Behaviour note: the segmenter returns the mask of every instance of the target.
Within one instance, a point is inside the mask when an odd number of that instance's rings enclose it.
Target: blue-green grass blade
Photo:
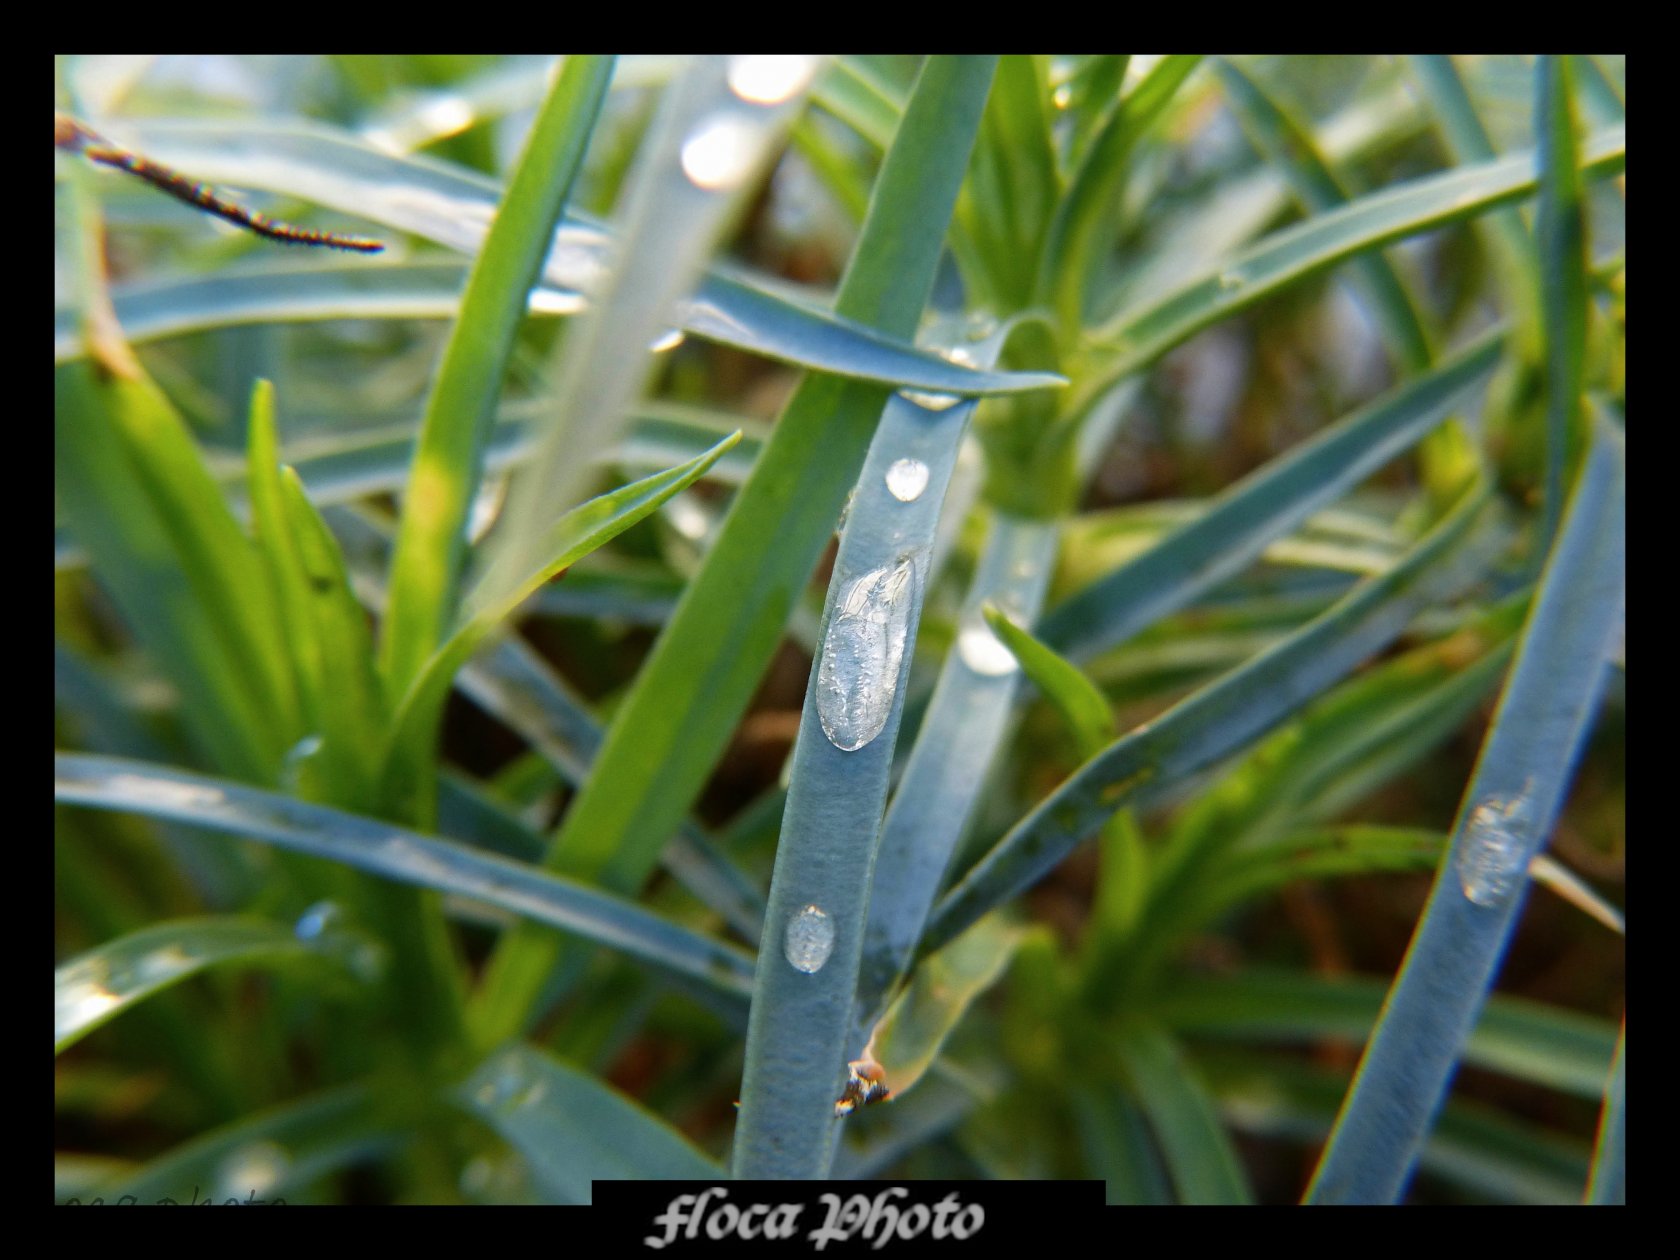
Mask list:
[[[1121,1062],[1130,1079],[1133,1096],[1147,1118],[1180,1204],[1248,1204],[1253,1198],[1235,1150],[1220,1121],[1212,1096],[1171,1035],[1155,1025],[1136,1023],[1122,1030],[1116,1047]]]
[[[847,494],[855,484],[888,393],[880,386],[813,375],[789,401],[708,555],[614,720],[590,780],[571,806],[549,859],[551,867],[623,892],[639,887],[710,772],[757,685],[809,575],[830,538]],[[913,333],[931,289],[949,218],[991,77],[990,58],[935,58],[927,63],[877,183],[870,211],[837,299],[837,312],[901,337]],[[478,999],[479,1035],[492,1045],[520,1031],[559,951],[553,939],[517,929],[499,948]]]
[[[215,779],[117,758],[59,755],[55,757],[55,800],[102,809],[140,813],[198,827],[261,839],[289,849],[329,859],[397,881],[473,898],[575,933],[672,972],[693,977],[727,994],[745,995],[753,962],[743,952],[667,921],[631,903],[537,869],[368,818]]]
[[[1488,377],[1498,362],[1502,344],[1497,333],[1477,341],[1429,373],[1406,384],[1268,464],[1219,496],[1205,513],[1132,562],[1055,606],[1039,624],[1038,633],[1050,646],[1079,661],[1119,643],[1250,564],[1266,545],[1345,493],[1440,422]]]
[[[1625,1022],[1617,1040],[1614,1062],[1603,1094],[1603,1109],[1595,1148],[1592,1172],[1585,1200],[1593,1204],[1625,1204],[1625,1164],[1626,1158],[1625,1123]]]
[[[1553,826],[1605,683],[1608,658],[1621,623],[1625,576],[1625,467],[1620,434],[1600,423],[1519,645],[1518,654],[1460,811],[1451,846],[1381,1020],[1372,1037],[1308,1195],[1315,1202],[1392,1202],[1401,1195],[1526,898],[1527,867]]]
[[[593,1076],[531,1046],[517,1044],[503,1048],[486,1060],[454,1092],[458,1105],[487,1124],[521,1154],[546,1203],[587,1204],[592,1201],[592,1180],[717,1180],[723,1171],[694,1147],[679,1132]]]
[[[1459,505],[1390,571],[1366,581],[1322,615],[1243,666],[1190,696],[1151,724],[1116,741],[1086,763],[1007,834],[936,906],[919,949],[926,952],[953,938],[982,915],[1020,893],[1058,863],[1121,806],[1230,755],[1340,679],[1380,647],[1393,640],[1422,607],[1476,575],[1484,561],[1481,523],[1488,498],[1485,486],[1468,490]]]

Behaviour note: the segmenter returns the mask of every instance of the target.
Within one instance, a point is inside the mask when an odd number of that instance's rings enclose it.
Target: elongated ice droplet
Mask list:
[[[1509,803],[1494,799],[1479,805],[1471,812],[1459,850],[1457,866],[1462,889],[1468,899],[1479,906],[1498,907],[1511,898],[1526,870],[1525,845],[1521,824],[1526,817],[1528,800],[1525,792]]]
[[[918,459],[902,458],[890,465],[885,474],[886,485],[895,498],[903,502],[912,502],[918,498],[926,487],[930,477],[930,471],[927,465]]]
[[[820,723],[831,742],[842,751],[856,751],[871,742],[885,726],[895,697],[913,601],[915,574],[913,562],[907,559],[894,566],[877,568],[849,582],[836,604],[825,636],[817,683],[817,706]]]
[[[835,929],[831,917],[815,904],[805,906],[790,918],[784,933],[784,954],[791,965],[797,970],[809,974],[820,971],[832,952],[835,940]]]

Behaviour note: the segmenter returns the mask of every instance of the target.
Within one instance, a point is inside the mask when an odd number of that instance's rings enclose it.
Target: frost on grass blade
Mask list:
[[[896,693],[913,600],[915,576],[914,562],[907,558],[896,565],[879,567],[851,581],[835,606],[825,638],[817,682],[817,710],[823,730],[833,744],[842,751],[855,751],[869,744],[884,729]]]

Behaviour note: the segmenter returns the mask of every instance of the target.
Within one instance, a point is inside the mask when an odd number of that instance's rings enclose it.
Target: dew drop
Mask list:
[[[729,64],[728,83],[731,91],[742,100],[755,104],[772,105],[786,101],[805,89],[814,77],[819,65],[818,57],[807,55],[754,55],[735,56]]]
[[[1055,89],[1053,95],[1053,103],[1056,108],[1062,110],[1069,108],[1072,102],[1072,90],[1068,84],[1062,84]]]
[[[894,462],[885,472],[885,481],[889,490],[896,499],[906,503],[915,501],[922,493],[929,481],[930,471],[927,465],[918,459],[902,458]]]
[[[346,917],[343,908],[331,900],[323,900],[315,903],[303,912],[294,925],[294,935],[298,940],[308,942],[319,940],[329,932],[341,927]]]
[[[1017,659],[993,632],[982,616],[977,613],[958,631],[957,650],[962,660],[973,671],[984,676],[998,677],[1013,673],[1020,667]]]
[[[765,134],[764,129],[749,119],[726,114],[717,114],[703,120],[683,143],[680,159],[683,171],[696,186],[707,191],[719,191],[735,187],[744,181],[754,168]]]
[[[1525,845],[1520,824],[1526,819],[1528,799],[1525,792],[1509,803],[1497,800],[1485,802],[1472,811],[1459,849],[1457,867],[1462,889],[1466,897],[1476,905],[1492,908],[1506,903],[1518,887],[1525,870]]]
[[[675,328],[667,330],[651,342],[649,347],[650,353],[662,353],[673,349],[682,344],[685,339],[685,335],[682,330]]]
[[[809,974],[819,971],[825,964],[832,952],[835,940],[835,930],[832,918],[815,904],[805,906],[790,918],[784,933],[784,953],[790,964],[798,971]]]
[[[898,392],[901,397],[928,411],[941,412],[947,410],[962,401],[961,396],[905,389]]]
[[[824,641],[816,692],[819,719],[826,736],[841,751],[856,751],[869,743],[882,731],[892,710],[913,602],[915,567],[908,558],[895,566],[877,568],[849,582],[834,607]]]

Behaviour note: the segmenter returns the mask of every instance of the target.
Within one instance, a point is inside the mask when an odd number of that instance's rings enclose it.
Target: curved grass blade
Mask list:
[[[1488,500],[1485,487],[1468,491],[1459,506],[1388,572],[1365,582],[1314,621],[1238,669],[1189,697],[1152,723],[1116,741],[1084,765],[1007,834],[935,908],[919,948],[930,952],[1036,881],[1141,790],[1155,791],[1237,750],[1329,686],[1399,634],[1424,605],[1463,583],[1482,562],[1479,523]]]
[[[523,1156],[547,1203],[592,1203],[592,1180],[718,1180],[723,1171],[667,1124],[596,1078],[531,1046],[517,1044],[503,1048],[483,1063],[453,1093],[463,1108],[489,1125]]]
[[[1038,632],[1050,646],[1080,661],[1119,643],[1251,563],[1267,544],[1346,492],[1441,421],[1490,374],[1500,359],[1501,338],[1495,333],[1480,340],[1435,369],[1315,436],[1222,493],[1204,513],[1137,559],[1057,605],[1042,621]]]
[[[303,938],[291,927],[255,919],[223,916],[163,922],[103,944],[55,968],[55,1056],[142,1000],[186,978],[213,967],[231,965],[283,968],[304,960],[324,960],[333,955]],[[351,962],[344,948],[339,948],[340,962]]]
[[[639,887],[715,763],[761,677],[799,593],[832,533],[848,491],[854,486],[887,396],[882,386],[810,376],[790,400],[703,564],[616,716],[589,782],[573,803],[550,856],[550,866],[622,891]],[[881,173],[868,217],[836,301],[839,314],[877,325],[890,336],[912,334],[925,304],[992,70],[989,58],[934,58],[929,61]],[[493,960],[476,1013],[481,1037],[493,1045],[520,1030],[558,952],[553,941],[531,931],[514,931]],[[842,1063],[825,1065],[825,1080],[834,1081]]]
[[[1552,828],[1604,684],[1624,599],[1625,471],[1620,436],[1601,423],[1580,475],[1567,521],[1550,558],[1512,670],[1462,807],[1452,843],[1383,1016],[1369,1043],[1307,1198],[1316,1202],[1390,1202],[1401,1196],[1467,1035],[1484,1000],[1525,897],[1526,869]]]
[[[618,898],[530,867],[371,819],[218,780],[124,759],[55,755],[55,800],[102,809],[136,812],[194,826],[257,838],[297,851],[324,857],[401,882],[476,899],[578,934],[675,973],[693,977],[727,995],[746,995],[751,973],[752,959],[733,947],[707,939]]]
[[[698,59],[667,92],[624,193],[621,231],[597,260],[605,272],[590,290],[590,305],[567,332],[550,412],[540,425],[530,463],[513,482],[501,520],[482,553],[468,607],[496,599],[540,561],[553,522],[583,497],[592,462],[618,437],[632,402],[641,394],[655,362],[651,348],[668,329],[672,308],[691,291],[731,214],[749,190],[787,126],[818,63],[814,57],[753,58],[708,56]],[[754,63],[775,62],[779,78],[771,92],[757,90],[757,77],[742,78]]]
[[[1180,1202],[1188,1204],[1247,1204],[1253,1200],[1238,1158],[1220,1122],[1214,1101],[1169,1034],[1154,1025],[1136,1024],[1128,1026],[1118,1039],[1119,1058],[1131,1079],[1132,1093],[1148,1119]]]
[[[329,128],[296,124],[135,121],[122,124],[150,154],[207,180],[292,194],[410,232],[471,256],[479,250],[500,197],[500,187],[485,177],[428,159],[385,154]],[[698,336],[813,370],[962,395],[1004,393],[1064,384],[1063,378],[1040,373],[977,372],[923,351],[839,307],[833,314],[787,299],[724,273],[709,274],[686,304],[671,312],[670,323]],[[578,215],[560,227],[536,297],[554,310],[577,311],[600,280],[613,237],[597,224]]]
[[[435,773],[433,744],[443,705],[458,670],[526,597],[552,576],[646,517],[672,496],[692,484],[740,437],[737,432],[694,460],[623,487],[573,509],[550,527],[541,549],[533,554],[533,568],[507,580],[500,592],[478,592],[484,601],[468,608],[460,624],[434,653],[397,707],[390,737],[384,751],[381,798],[396,809],[408,809],[430,797],[425,788]]]
[[[1354,255],[1439,226],[1475,216],[1534,194],[1538,184],[1537,157],[1531,152],[1455,169],[1372,194],[1273,234],[1172,293],[1124,311],[1095,333],[1095,351],[1106,356],[1079,384],[1069,410],[1101,395],[1117,380],[1148,365],[1188,337],[1296,281],[1308,277]],[[1618,173],[1625,165],[1625,129],[1616,127],[1598,131],[1583,144],[1582,178],[1602,178]]]
[[[402,695],[442,640],[455,611],[459,575],[467,545],[466,524],[471,501],[480,484],[505,369],[584,156],[613,73],[614,57],[581,54],[568,57],[538,110],[509,183],[473,265],[429,395],[416,446],[394,550],[380,649],[380,673],[391,695]]]
[[[1058,531],[1056,523],[1023,519],[996,513],[961,615],[959,645],[948,654],[884,822],[872,879],[863,961],[850,1051],[861,1052],[892,985],[908,965],[948,865],[987,784],[990,766],[1007,729],[1019,679],[1013,663],[979,618],[986,602],[994,602],[1030,619],[1040,606],[1054,560]]]

